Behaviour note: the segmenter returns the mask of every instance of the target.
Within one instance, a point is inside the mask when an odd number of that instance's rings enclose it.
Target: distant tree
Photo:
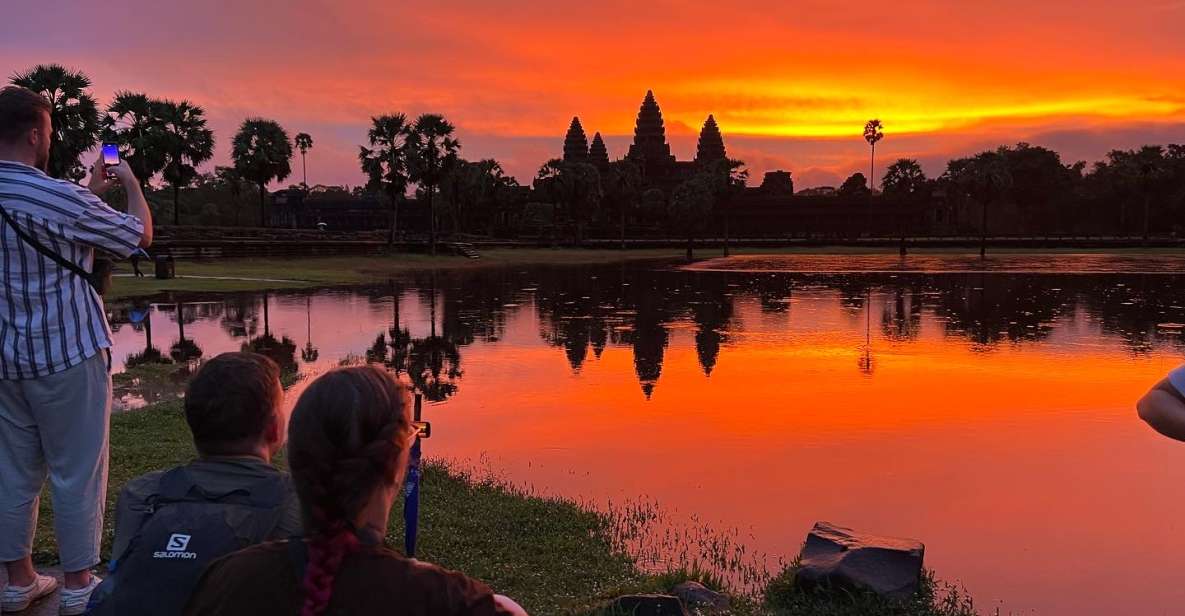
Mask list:
[[[906,214],[900,210],[918,199],[923,197],[928,183],[923,171],[916,160],[902,158],[889,166],[882,181],[882,194],[890,200],[890,206],[898,209],[897,222],[900,237],[899,248],[899,254],[904,257],[907,253],[906,242]]]
[[[883,194],[887,197],[898,199],[903,199],[911,197],[923,191],[927,185],[927,179],[921,167],[915,159],[901,158],[888,167],[881,183]]]
[[[948,166],[948,173],[963,190],[979,203],[981,210],[981,237],[980,254],[981,258],[986,258],[986,241],[988,225],[988,213],[991,206],[1000,201],[1012,186],[1013,179],[1001,154],[997,152],[984,152],[973,158],[953,161]]]
[[[50,158],[46,172],[52,177],[80,181],[87,173],[86,167],[80,160],[82,154],[91,149],[96,142],[100,131],[99,111],[96,101],[87,90],[91,85],[91,80],[84,73],[71,70],[57,64],[36,66],[28,71],[14,75],[10,83],[28,88],[45,96],[50,101],[52,126]]]
[[[651,218],[658,219],[664,219],[668,214],[667,208],[668,202],[667,196],[661,189],[653,187],[643,190],[640,201],[640,208],[642,212]]]
[[[213,158],[214,142],[213,132],[207,128],[203,108],[186,101],[175,102],[166,100],[155,103],[160,124],[161,149],[166,163],[162,171],[164,180],[173,188],[173,225],[179,224],[179,197],[180,189],[189,185],[199,176],[195,167]]]
[[[457,162],[460,143],[453,136],[455,129],[443,116],[435,114],[423,114],[417,118],[412,127],[411,138],[408,142],[408,165],[411,180],[418,184],[426,195],[429,223],[430,251],[432,255],[436,254],[437,225],[434,204],[434,195],[440,182]]]
[[[875,178],[875,150],[876,144],[884,138],[883,125],[879,119],[872,119],[866,123],[863,134],[864,138],[869,144],[871,148],[870,171],[869,178]],[[873,187],[869,186],[869,190],[871,191]]]
[[[574,242],[578,244],[582,243],[585,224],[594,217],[600,207],[603,198],[601,177],[599,172],[593,164],[582,162],[566,162],[560,159],[552,159],[542,166],[536,176],[534,185],[537,190],[554,203],[572,229]]]
[[[295,145],[300,151],[302,158],[302,185],[306,191],[308,189],[307,178],[307,172],[306,157],[307,151],[313,147],[313,139],[308,133],[300,132],[295,136],[294,141]]]
[[[363,173],[368,177],[367,188],[386,195],[391,208],[391,218],[388,242],[393,245],[396,237],[398,220],[398,208],[404,199],[410,182],[408,158],[412,127],[403,113],[371,117],[372,125],[368,132],[368,143],[370,147],[360,147],[359,158]]]
[[[121,156],[134,172],[142,188],[146,187],[152,178],[162,171],[166,163],[162,133],[163,126],[159,114],[159,104],[143,93],[120,91],[115,96],[101,120],[103,140],[120,145]]]
[[[713,200],[712,186],[707,176],[700,174],[679,185],[672,194],[669,209],[669,219],[674,228],[687,238],[687,261],[693,260],[694,237],[707,223],[710,216]]]
[[[267,227],[265,201],[267,184],[274,180],[281,181],[291,174],[290,160],[293,154],[292,145],[285,130],[275,121],[259,118],[250,118],[244,121],[234,139],[232,152],[235,168],[242,177],[257,184],[259,189],[260,221],[261,226]]]
[[[847,197],[867,196],[869,190],[866,177],[861,172],[856,172],[847,178],[842,184],[838,190],[839,195]]]
[[[729,225],[730,221],[729,210],[733,198],[742,192],[747,184],[748,174],[743,161],[725,158],[716,160],[707,164],[702,172],[712,195],[712,210],[723,214],[724,224],[725,245],[723,250],[724,256],[729,256]]]
[[[233,201],[234,221],[235,226],[240,226],[240,215],[243,205],[241,202],[241,198],[244,192],[244,186],[247,182],[234,167],[216,166],[214,172],[214,179],[219,189],[224,189],[229,195]]]
[[[630,211],[637,208],[643,183],[640,169],[634,163],[627,160],[620,160],[609,163],[606,173],[601,176],[602,186],[605,201],[612,206],[618,216],[621,247],[625,249],[625,237],[627,216]]]

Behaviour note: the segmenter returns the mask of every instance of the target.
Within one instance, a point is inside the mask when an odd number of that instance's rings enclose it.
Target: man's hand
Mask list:
[[[100,155],[92,166],[91,173],[87,188],[93,193],[101,196],[107,192],[115,183],[107,176],[107,169],[104,163],[102,155]]]
[[[117,182],[126,188],[132,185],[138,186],[138,181],[126,161],[122,161],[117,165],[110,167],[106,167],[101,154],[92,167],[88,188],[97,195],[103,195]],[[108,177],[108,172],[115,176],[115,181]]]

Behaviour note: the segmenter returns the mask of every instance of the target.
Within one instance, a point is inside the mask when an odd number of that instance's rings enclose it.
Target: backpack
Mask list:
[[[225,492],[212,492],[195,483],[183,466],[168,471],[161,477],[159,493],[148,501],[149,517],[133,538],[111,573],[95,591],[88,613],[96,616],[179,615],[206,566],[216,559],[267,539],[279,521],[289,479],[281,481],[271,478]]]

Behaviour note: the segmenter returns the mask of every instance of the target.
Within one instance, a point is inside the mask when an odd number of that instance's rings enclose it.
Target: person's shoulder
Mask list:
[[[287,553],[287,541],[269,541],[262,543],[256,544],[221,557],[211,562],[207,569],[207,575],[224,575],[234,577],[245,571],[275,567],[276,563],[288,561],[289,557]]]
[[[162,469],[149,472],[136,477],[126,482],[120,492],[120,499],[132,499],[138,501],[143,501],[155,494],[159,493],[160,482],[162,477],[169,469]]]
[[[58,205],[67,205],[77,208],[88,209],[102,204],[101,200],[87,188],[71,181],[51,177],[33,170],[26,172],[8,169],[4,176],[5,183],[34,195],[39,199],[54,199]]]
[[[470,603],[487,595],[492,597],[493,591],[484,583],[459,572],[434,564],[408,558],[388,548],[383,547],[366,551],[363,555],[377,563],[375,568],[383,568],[406,579],[412,585],[418,588],[432,591],[442,598],[456,598],[465,603]]]

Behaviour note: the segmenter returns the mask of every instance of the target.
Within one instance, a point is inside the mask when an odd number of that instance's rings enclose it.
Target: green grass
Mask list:
[[[870,593],[851,592],[839,589],[818,588],[808,592],[795,587],[794,581],[797,565],[792,564],[770,581],[764,592],[764,612],[776,616],[976,616],[976,612],[971,598],[964,589],[936,579],[931,571],[924,571],[919,592],[907,601],[885,599]]]
[[[107,297],[114,298],[151,295],[166,291],[225,292],[289,288],[301,288],[382,282],[402,273],[426,270],[468,270],[499,266],[603,264],[646,259],[676,258],[684,254],[678,249],[639,249],[623,250],[567,248],[559,249],[495,249],[483,251],[481,259],[474,260],[459,256],[398,253],[386,255],[294,258],[269,257],[242,259],[177,260],[176,267],[177,278],[170,280],[157,280],[150,275],[150,270],[142,267],[147,275],[143,278],[115,277]],[[273,280],[212,280],[185,276],[199,276],[268,279]],[[116,273],[131,273],[130,265],[118,263]]]

